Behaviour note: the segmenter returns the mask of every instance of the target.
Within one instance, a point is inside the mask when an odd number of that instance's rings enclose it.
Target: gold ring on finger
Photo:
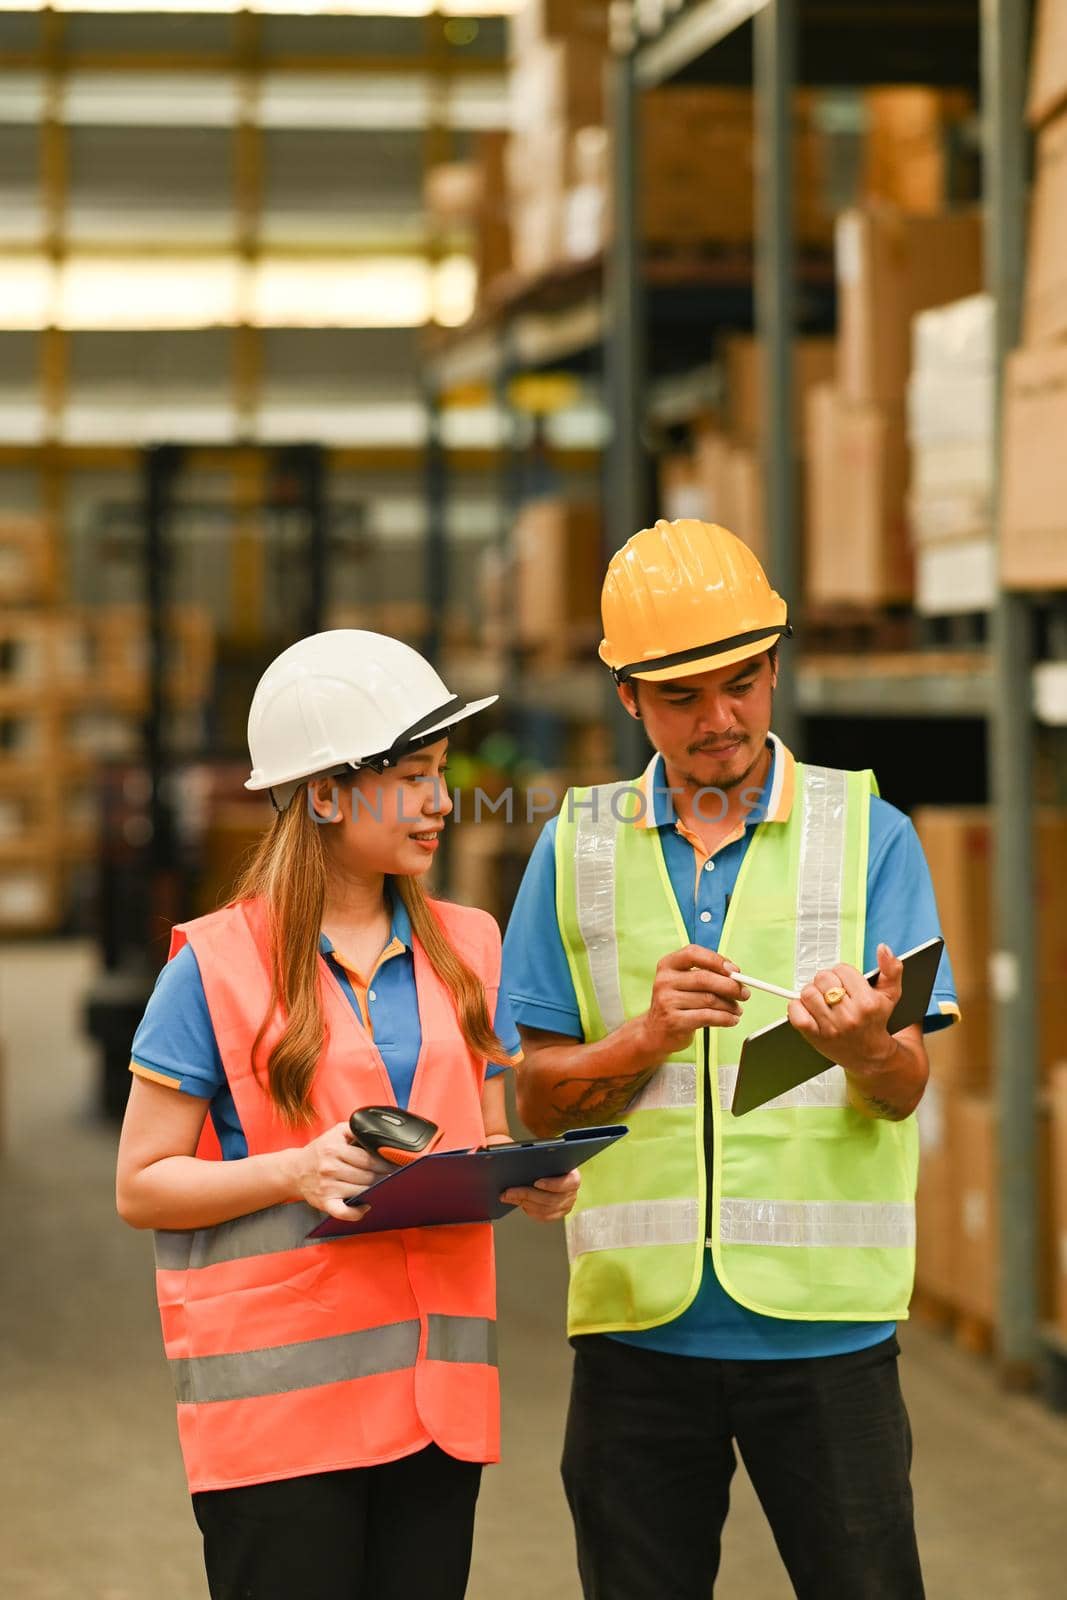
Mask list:
[[[824,997],[826,1004],[832,1008],[842,1002],[846,996],[846,991],[842,988],[838,986],[833,986],[825,992]]]

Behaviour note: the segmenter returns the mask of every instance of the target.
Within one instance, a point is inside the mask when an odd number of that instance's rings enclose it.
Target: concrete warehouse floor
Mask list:
[[[94,959],[88,946],[41,943],[0,949],[0,1033],[6,1058],[6,1135],[0,1166],[0,1210],[6,1282],[0,1305],[0,1500],[5,1514],[0,1592],[20,1600],[204,1600],[197,1531],[185,1495],[152,1290],[150,1241],[119,1224],[112,1206],[114,1131],[91,1118],[92,1059],[79,1034],[79,1000]],[[905,1378],[916,1439],[915,1483],[930,1600],[1046,1600],[1064,1589],[1067,1421],[999,1391],[988,1368],[918,1327],[905,1330]],[[505,1403],[505,1463],[487,1473],[480,1508],[470,1600],[573,1600],[578,1595],[570,1527],[557,1475],[569,1363],[562,1327],[564,1266],[561,1236],[515,1217],[500,1226],[502,1356]],[[748,1600],[788,1600],[790,1591],[752,1491],[739,1470],[718,1594]]]

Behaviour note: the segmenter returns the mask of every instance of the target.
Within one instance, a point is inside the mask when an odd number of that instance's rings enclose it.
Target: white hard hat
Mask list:
[[[303,781],[344,768],[370,766],[382,771],[413,749],[441,737],[448,728],[497,701],[496,695],[469,703],[451,694],[433,667],[411,647],[391,637],[363,630],[337,629],[313,635],[293,644],[271,663],[257,685],[249,712],[248,741],[253,770],[244,787],[254,791],[270,790],[276,806],[283,810]]]

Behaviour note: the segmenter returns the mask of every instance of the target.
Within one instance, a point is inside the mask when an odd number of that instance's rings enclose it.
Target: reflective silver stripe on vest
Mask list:
[[[575,833],[575,895],[578,926],[586,947],[594,993],[607,1030],[614,1031],[626,1020],[621,991],[615,909],[616,831],[618,825],[613,802],[618,795],[634,788],[630,783],[597,786],[591,790],[587,804],[581,805]]]
[[[797,893],[794,987],[799,989],[810,983],[818,971],[835,965],[840,961],[842,899],[845,857],[848,784],[846,773],[822,767],[805,767]]]
[[[169,1363],[180,1403],[208,1403],[262,1397],[350,1381],[414,1367],[418,1354],[421,1324],[415,1320],[284,1346],[212,1356],[175,1359]],[[487,1319],[434,1314],[428,1317],[427,1360],[496,1366],[496,1324]]]
[[[157,1231],[154,1236],[156,1265],[161,1270],[180,1270],[197,1269],[235,1260],[287,1251],[324,1242],[307,1238],[307,1234],[323,1220],[323,1214],[300,1202],[277,1205],[210,1228],[185,1231]]]
[[[804,1108],[846,1108],[849,1104],[846,1079],[843,1069],[832,1065],[824,1072],[760,1106],[758,1111]],[[719,1066],[719,1092],[720,1106],[725,1110],[731,1107],[739,1069],[736,1064]]]
[[[666,1062],[659,1068],[628,1105],[626,1109],[627,1114],[639,1111],[655,1110],[693,1109],[696,1105],[697,1093],[697,1070],[695,1064]]]
[[[426,1359],[446,1362],[497,1366],[496,1322],[485,1318],[432,1314],[427,1317],[428,1329]]]
[[[904,1203],[808,1202],[723,1198],[720,1208],[720,1236],[722,1244],[769,1246],[839,1248],[913,1248],[915,1241],[914,1206]]]
[[[694,1243],[701,1235],[698,1201],[694,1198],[623,1203],[591,1208],[572,1214],[567,1223],[568,1253],[572,1261],[582,1254],[609,1249]]]
[[[414,1367],[418,1352],[420,1327],[418,1319],[317,1340],[244,1352],[172,1360],[170,1364],[179,1403],[205,1403],[240,1400],[308,1389]]]

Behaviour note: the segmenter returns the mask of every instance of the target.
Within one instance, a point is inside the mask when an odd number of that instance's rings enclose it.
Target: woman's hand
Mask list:
[[[575,1203],[580,1185],[580,1175],[576,1170],[560,1177],[539,1179],[532,1187],[517,1187],[503,1191],[500,1197],[503,1202],[517,1206],[528,1216],[538,1221],[549,1222],[560,1220],[571,1211]]]
[[[340,1220],[355,1221],[365,1215],[369,1207],[351,1207],[344,1203],[346,1198],[360,1193],[373,1182],[395,1169],[383,1159],[368,1152],[354,1141],[347,1122],[340,1122],[306,1146],[289,1150],[294,1192],[313,1208]]]

